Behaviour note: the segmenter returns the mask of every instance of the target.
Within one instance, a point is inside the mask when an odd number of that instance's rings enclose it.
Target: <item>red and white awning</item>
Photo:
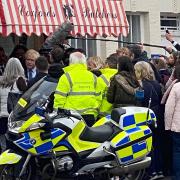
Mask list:
[[[0,0],[0,34],[6,36],[12,33],[19,35],[23,33],[30,35],[33,33],[39,35],[42,33],[48,35],[54,31],[61,24],[68,19],[73,23],[75,27],[72,33],[73,35],[80,34],[83,36],[86,34],[93,36],[97,34],[103,36],[103,35],[110,36],[117,36],[121,34],[126,37],[128,33],[128,23],[125,12],[123,6],[122,0]]]

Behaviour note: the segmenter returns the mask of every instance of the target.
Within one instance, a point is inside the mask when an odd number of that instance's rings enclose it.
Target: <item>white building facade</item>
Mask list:
[[[130,27],[130,31],[128,37],[129,38],[120,38],[130,42],[142,42],[150,44],[160,45],[167,46],[173,46],[165,38],[165,33],[166,29],[173,33],[175,40],[180,43],[180,0],[124,0],[124,6],[128,19]],[[103,49],[101,45],[100,47],[102,55],[105,54],[107,55],[112,52],[119,46],[115,43],[107,42]],[[152,54],[167,54],[164,49],[158,48],[149,47],[145,47],[149,55]]]

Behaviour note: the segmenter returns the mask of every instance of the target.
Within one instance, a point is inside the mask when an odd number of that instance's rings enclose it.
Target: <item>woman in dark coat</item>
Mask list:
[[[133,105],[137,105],[137,101],[135,97],[135,92],[140,86],[136,78],[134,68],[130,58],[126,56],[123,56],[118,58],[118,73],[114,75],[111,79],[109,89],[108,87],[107,98],[108,102],[112,103],[114,107],[120,107]]]
[[[150,175],[152,179],[155,178],[161,178],[163,177],[162,158],[162,148],[161,150],[162,144],[162,132],[161,134],[163,127],[163,111],[161,105],[161,103],[162,93],[160,84],[155,80],[155,77],[154,72],[149,63],[143,61],[136,63],[135,66],[134,65],[136,76],[140,83],[144,91],[144,97],[142,101],[141,100],[141,105],[144,107],[149,107],[153,110],[156,115],[157,119],[157,128],[153,130],[153,147],[151,158],[152,156],[152,161],[150,169]],[[152,99],[151,100],[151,101],[148,100]]]

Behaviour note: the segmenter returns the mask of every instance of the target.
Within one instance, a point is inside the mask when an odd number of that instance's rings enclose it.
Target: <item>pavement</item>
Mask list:
[[[172,178],[170,177],[166,177],[161,180],[172,180]]]

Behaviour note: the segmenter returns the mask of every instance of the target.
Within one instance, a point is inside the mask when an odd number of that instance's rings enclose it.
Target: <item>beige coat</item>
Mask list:
[[[179,82],[175,84],[174,84],[172,88],[166,103],[165,108],[165,128],[166,130],[170,130],[176,132],[180,132],[180,82]]]

